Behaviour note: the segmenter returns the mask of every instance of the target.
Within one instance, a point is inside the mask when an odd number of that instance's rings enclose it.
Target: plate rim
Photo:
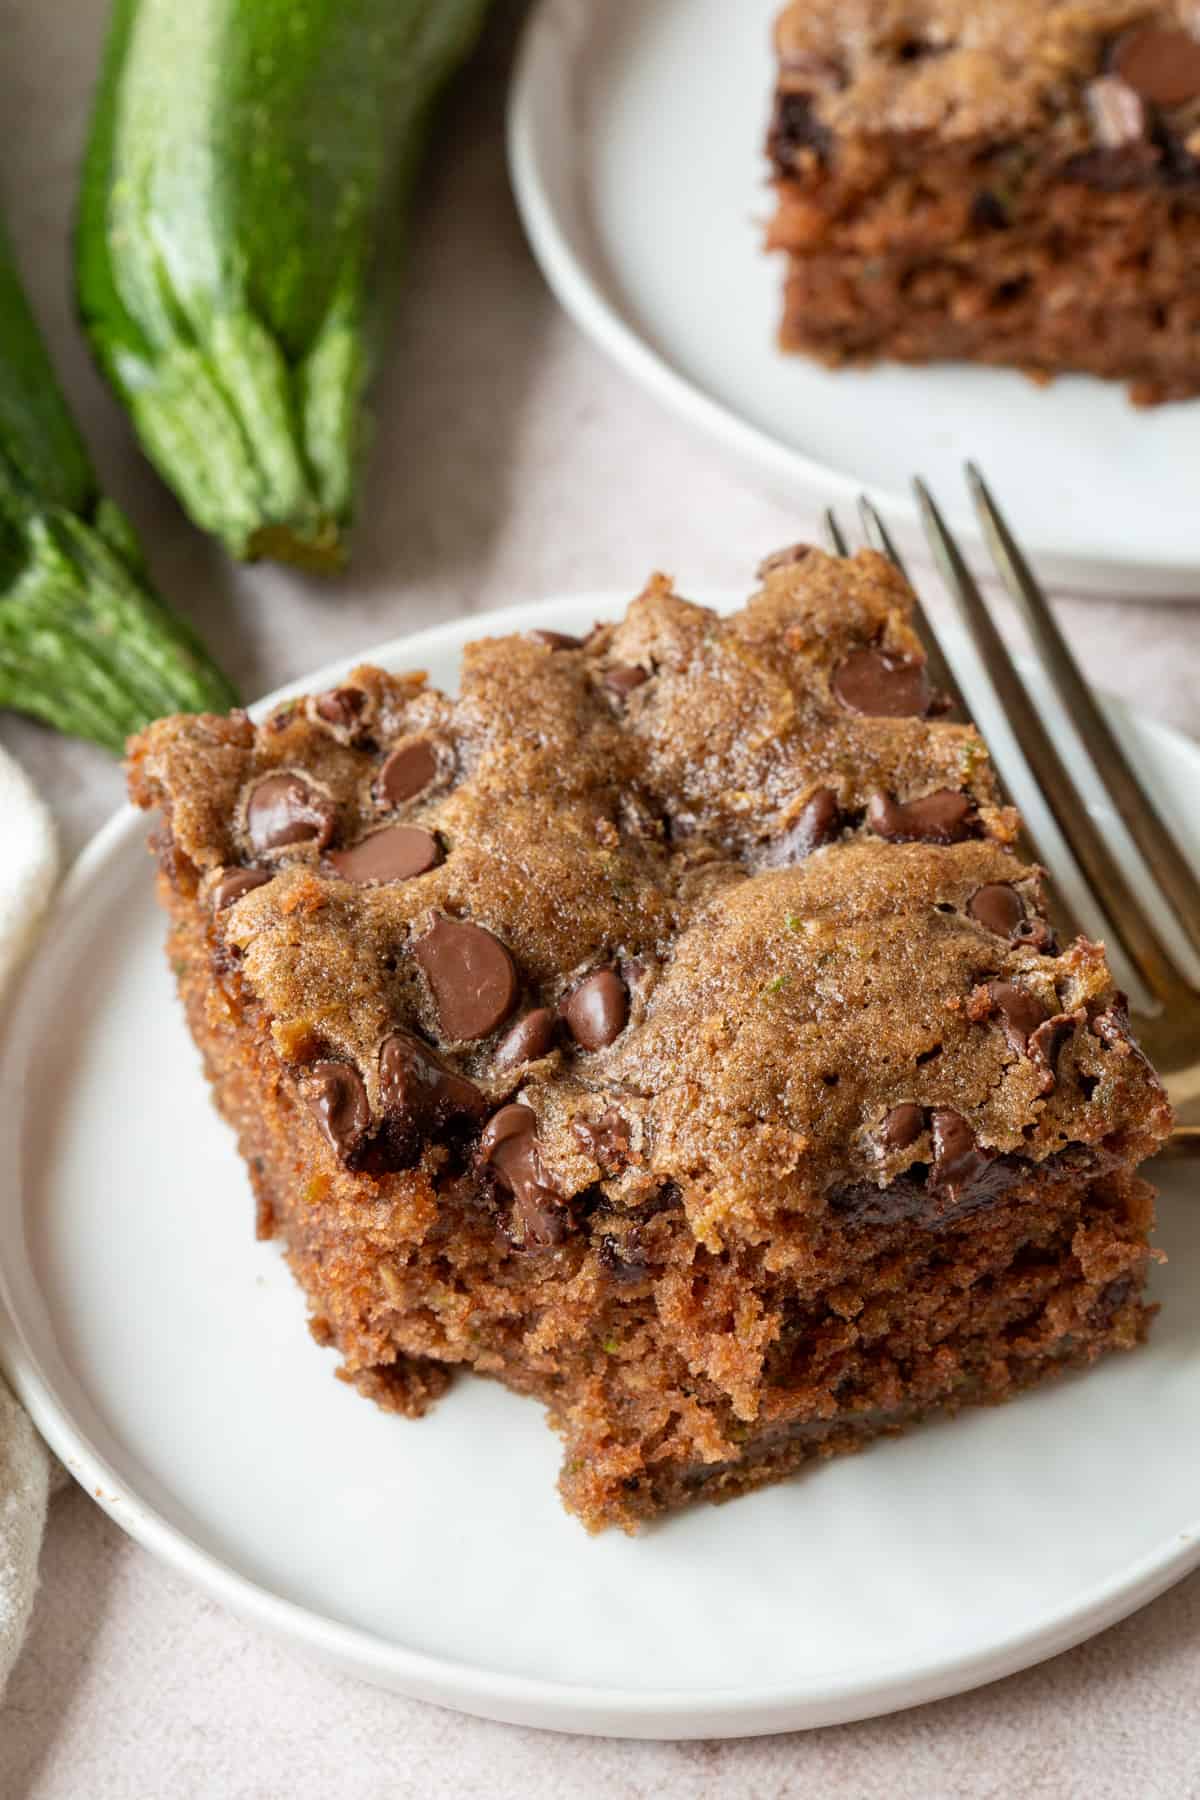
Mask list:
[[[997,1642],[966,1653],[952,1652],[916,1667],[898,1662],[856,1677],[835,1670],[823,1681],[776,1687],[642,1690],[569,1683],[510,1673],[405,1646],[291,1600],[237,1570],[142,1498],[93,1443],[43,1368],[12,1302],[9,1273],[0,1265],[0,1363],[42,1436],[95,1501],[130,1537],[236,1615],[344,1671],[418,1699],[499,1721],[570,1733],[666,1740],[767,1735],[878,1716],[961,1693],[1032,1666],[1073,1647],[1148,1603],[1200,1564],[1200,1513],[1194,1524],[1080,1594],[1068,1609],[1048,1610]],[[473,636],[525,629],[568,608],[601,614],[621,609],[627,598],[623,589],[573,592],[458,617],[344,657],[281,685],[246,709],[256,720],[296,694],[335,683],[361,662],[374,662],[394,670],[417,667],[430,651],[460,651]],[[76,916],[100,871],[146,828],[143,814],[126,802],[101,826],[77,855],[49,908],[37,948],[19,972],[0,1014],[0,1079],[21,1066],[36,973],[57,919]],[[1115,705],[1155,736],[1167,738],[1200,765],[1200,746],[1181,732],[1116,700]],[[740,598],[734,590],[700,588],[699,603],[720,606]],[[18,1137],[20,1110],[0,1115],[0,1144]],[[19,1185],[3,1202],[21,1207]]]
[[[844,503],[854,507],[864,495],[889,519],[919,536],[920,514],[915,500],[902,491],[863,481],[782,442],[674,368],[627,319],[573,246],[540,169],[544,148],[539,123],[542,92],[563,66],[563,21],[578,12],[579,0],[537,0],[520,36],[507,102],[506,137],[510,178],[520,218],[534,256],[549,287],[572,321],[603,353],[674,415],[744,466],[752,466],[765,480],[806,487],[816,505]],[[1026,551],[1065,589],[1133,604],[1195,599],[1200,578],[1200,562],[1141,554],[1135,561],[1101,561],[1030,535]],[[954,529],[972,552],[983,553],[984,538],[971,512],[954,513]],[[1146,583],[1142,592],[1127,592],[1129,584]]]

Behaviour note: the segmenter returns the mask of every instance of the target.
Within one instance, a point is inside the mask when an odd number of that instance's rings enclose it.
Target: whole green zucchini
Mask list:
[[[24,711],[60,729],[121,751],[128,735],[166,712],[226,710],[237,700],[233,690],[187,626],[149,588],[132,528],[112,502],[102,496],[29,308],[6,237],[0,230],[0,706]]]
[[[370,369],[382,258],[393,256],[433,100],[476,37],[488,0],[115,0],[83,176],[77,244],[78,302],[97,357],[131,413],[144,448],[194,520],[243,558],[271,556],[321,569],[343,559],[363,436],[363,393]]]

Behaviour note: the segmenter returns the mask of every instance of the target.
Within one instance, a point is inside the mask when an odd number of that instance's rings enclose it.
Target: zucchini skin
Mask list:
[[[0,703],[120,753],[128,736],[165,712],[225,710],[237,702],[234,691],[192,632],[149,587],[132,527],[113,503],[102,495],[28,305],[6,236],[0,228]]]
[[[83,174],[77,230],[77,292],[82,318],[99,363],[129,410],[143,447],[193,519],[242,560],[267,555],[323,570],[342,563],[364,438],[364,409],[383,259],[393,253],[436,95],[478,36],[488,0],[115,0]]]

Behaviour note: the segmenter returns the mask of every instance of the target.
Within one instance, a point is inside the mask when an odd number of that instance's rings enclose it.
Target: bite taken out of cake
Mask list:
[[[901,576],[873,552],[842,561],[800,546],[764,564],[760,589],[742,611],[720,618],[655,577],[622,618],[579,639],[548,629],[468,645],[457,699],[370,666],[253,724],[244,714],[161,719],[130,746],[131,795],[162,818],[154,841],[181,995],[220,1109],[236,1132],[256,1196],[259,1235],[277,1234],[343,1376],[387,1408],[418,1416],[460,1370],[491,1377],[540,1402],[565,1443],[561,1495],[588,1527],[627,1527],[696,1498],[726,1499],[940,1410],[1007,1397],[1143,1338],[1153,1192],[1135,1172],[1169,1132],[1170,1110],[1096,944],[1058,942],[978,735],[931,689]]]

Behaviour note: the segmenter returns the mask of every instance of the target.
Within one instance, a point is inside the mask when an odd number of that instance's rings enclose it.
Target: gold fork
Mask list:
[[[938,566],[1040,794],[1058,826],[1093,900],[1152,999],[1153,1010],[1139,1009],[1134,1015],[1138,1037],[1160,1073],[1180,1117],[1166,1154],[1200,1154],[1200,996],[1095,821],[1029,695],[951,531],[924,482],[914,483],[923,528]],[[1171,912],[1192,949],[1200,956],[1200,881],[1166,826],[1101,711],[1059,629],[1044,595],[976,466],[968,465],[966,479],[996,571],[1024,618],[1050,688],[1078,734],[1110,807],[1120,816],[1143,859],[1162,906]],[[927,613],[917,599],[913,623],[925,643],[930,674],[969,717],[961,690]],[[908,576],[881,517],[865,497],[858,502],[865,539]],[[832,548],[838,555],[849,555],[849,544],[834,512],[825,513],[825,527]],[[1079,930],[1069,908],[1059,903],[1065,926]]]

